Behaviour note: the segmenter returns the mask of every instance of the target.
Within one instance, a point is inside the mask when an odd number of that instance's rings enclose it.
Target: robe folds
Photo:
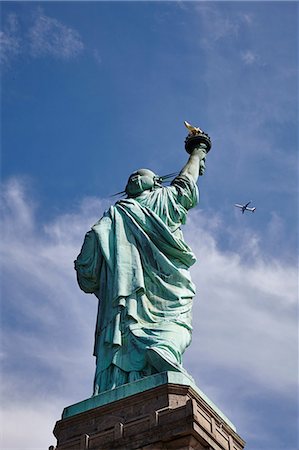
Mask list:
[[[94,354],[96,358],[96,371],[94,383],[94,395],[107,390],[154,373],[170,370],[185,372],[182,366],[182,354],[191,341],[191,314],[192,300],[195,294],[195,287],[190,278],[189,268],[196,260],[190,248],[184,241],[180,226],[185,223],[188,210],[198,202],[198,188],[190,177],[184,175],[176,177],[170,186],[146,191],[137,197],[120,200],[105,213],[86,235],[81,251],[75,263],[79,286],[85,292],[95,294],[99,300],[98,314],[96,324]]]

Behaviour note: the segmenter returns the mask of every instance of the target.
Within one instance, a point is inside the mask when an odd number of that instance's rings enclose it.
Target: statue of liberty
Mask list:
[[[201,130],[185,123],[189,131],[185,144],[189,157],[187,162],[169,186],[163,186],[163,179],[148,169],[139,169],[130,175],[125,190],[126,198],[118,200],[91,229],[86,235],[81,251],[75,263],[79,286],[85,293],[94,293],[99,301],[95,335],[94,354],[96,358],[96,370],[94,382],[94,395],[159,372],[170,371],[178,371],[188,375],[182,365],[182,355],[191,342],[191,311],[195,288],[190,276],[189,269],[196,261],[194,254],[184,240],[180,225],[185,224],[188,211],[199,202],[199,193],[196,183],[199,175],[204,173],[206,155],[211,146],[210,138]]]

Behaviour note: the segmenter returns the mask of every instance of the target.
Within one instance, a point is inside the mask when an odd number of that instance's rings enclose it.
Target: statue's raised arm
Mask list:
[[[185,146],[186,150],[190,155],[188,161],[181,171],[179,175],[190,175],[196,183],[199,176],[204,175],[205,167],[205,163],[206,155],[211,147],[211,141],[208,135],[199,128],[191,125],[185,121],[184,123],[186,127],[189,131],[189,133],[185,141]]]
[[[152,374],[167,371],[174,371],[186,373],[182,365],[182,355],[191,340],[191,311],[195,288],[190,277],[189,268],[196,260],[194,254],[183,238],[180,226],[185,223],[188,210],[198,203],[198,190],[196,184],[198,176],[203,174],[205,158],[211,146],[209,137],[199,129],[191,126],[185,142],[185,148],[190,155],[187,163],[169,186],[163,186],[162,182],[163,178],[148,169],[139,169],[130,175],[125,190],[127,198],[118,200],[91,229],[86,235],[82,249],[75,263],[78,282],[83,291],[95,294],[99,300],[99,304],[96,328],[94,354],[96,358],[96,371],[94,383],[94,395]]]

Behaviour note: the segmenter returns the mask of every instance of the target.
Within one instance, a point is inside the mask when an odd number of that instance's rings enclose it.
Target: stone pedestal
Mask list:
[[[144,450],[172,449],[199,450],[243,450],[245,443],[236,432],[233,425],[210,400],[183,375],[167,372],[120,387],[112,391],[91,398],[72,406],[65,408],[62,419],[55,424],[54,434],[57,439],[57,450],[131,450],[135,449]],[[108,401],[112,392],[114,397]]]

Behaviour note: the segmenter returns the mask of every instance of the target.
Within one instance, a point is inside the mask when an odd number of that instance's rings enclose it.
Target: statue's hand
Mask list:
[[[201,158],[199,170],[199,176],[202,176],[204,174],[205,170],[205,156],[202,160]]]
[[[210,141],[205,138],[203,139],[196,139],[192,141],[192,145],[185,145],[185,147],[190,156],[186,164],[183,168],[180,173],[182,175],[186,174],[191,176],[197,183],[198,176],[204,174],[205,168],[205,161],[206,155],[210,149]]]
[[[205,161],[207,153],[207,150],[206,145],[201,143],[200,145],[194,148],[190,156],[197,157],[199,161],[199,170],[198,175],[201,176],[204,174],[205,170]]]

